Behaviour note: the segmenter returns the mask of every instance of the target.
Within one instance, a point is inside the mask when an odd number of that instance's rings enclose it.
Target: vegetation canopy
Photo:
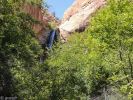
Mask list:
[[[16,96],[20,100],[89,100],[94,99],[101,100],[105,100],[109,98],[109,100],[133,100],[133,12],[133,4],[132,0],[109,0],[105,7],[101,8],[91,19],[91,23],[84,32],[80,33],[75,33],[69,38],[67,43],[63,44],[58,42],[52,49],[47,51],[43,50],[37,39],[33,30],[33,26],[37,21],[31,16],[21,11],[21,7],[23,3],[27,2],[38,5],[42,5],[43,0],[0,0],[0,96],[8,97],[12,97]],[[39,60],[44,51],[48,54],[48,58],[41,64]]]

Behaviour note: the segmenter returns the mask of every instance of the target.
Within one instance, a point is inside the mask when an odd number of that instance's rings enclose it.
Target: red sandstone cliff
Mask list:
[[[43,9],[40,7],[36,5],[26,4],[25,4],[23,8],[23,11],[29,14],[34,18],[42,24],[37,24],[33,25],[33,29],[37,34],[37,36],[40,41],[41,42],[45,42],[45,41],[50,30],[50,26],[49,28],[50,23],[53,23],[57,25],[59,24],[59,21],[51,14],[45,9]]]

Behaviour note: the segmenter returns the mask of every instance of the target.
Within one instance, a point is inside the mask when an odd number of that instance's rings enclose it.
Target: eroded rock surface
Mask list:
[[[82,32],[80,31],[84,31],[85,27],[88,25],[89,21],[89,19],[92,15],[94,13],[101,7],[104,5],[105,5],[106,1],[104,0],[75,0],[71,7],[69,8],[68,9],[64,14],[64,16],[62,20],[60,27],[59,25],[60,33],[61,37],[64,42],[67,41],[68,36],[73,32],[77,31]]]
[[[37,24],[33,25],[33,29],[36,33],[36,37],[37,36],[39,40],[42,44],[45,43],[49,32],[51,31],[50,26],[51,23],[54,23],[58,25],[59,24],[59,20],[56,19],[55,16],[54,16],[50,13],[49,13],[47,9],[43,9],[40,7],[35,5],[28,4],[28,3],[23,6],[23,10],[24,12],[29,14],[34,18],[42,24]]]

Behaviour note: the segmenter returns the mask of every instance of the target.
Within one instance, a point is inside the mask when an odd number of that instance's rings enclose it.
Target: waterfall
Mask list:
[[[42,44],[42,46],[44,46],[48,48],[49,49],[51,49],[53,45],[53,44],[56,40],[57,43],[58,39],[59,31],[58,29],[56,30],[51,30],[47,38],[47,40],[46,44]],[[43,63],[46,57],[46,54],[45,53],[41,55],[40,58],[40,63]]]
[[[55,39],[56,34],[56,30],[52,30],[49,35],[47,43],[47,48],[50,49],[52,48],[53,43]]]

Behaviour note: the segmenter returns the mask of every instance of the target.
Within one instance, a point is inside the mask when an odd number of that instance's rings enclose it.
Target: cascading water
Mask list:
[[[47,41],[45,45],[42,45],[49,49],[52,49],[53,44],[56,40],[57,43],[58,40],[59,32],[58,28],[57,30],[51,30],[47,38]],[[47,56],[43,54],[43,55],[40,56],[40,63],[43,63],[46,57]]]
[[[55,39],[56,34],[56,30],[52,30],[49,35],[47,43],[47,48],[50,49],[52,48],[53,43]]]

